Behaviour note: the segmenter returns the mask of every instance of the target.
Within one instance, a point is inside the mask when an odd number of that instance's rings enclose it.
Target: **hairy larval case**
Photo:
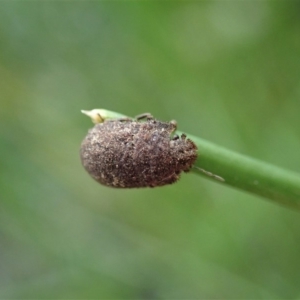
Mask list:
[[[121,188],[154,187],[173,183],[178,180],[182,171],[188,172],[194,163],[197,157],[197,148],[193,141],[187,139],[185,135],[171,137],[171,135],[176,129],[176,122],[164,122],[154,119],[148,119],[144,121],[129,119],[124,120],[120,119],[107,120],[102,123],[95,125],[88,133],[82,143],[80,153],[82,164],[87,171],[95,180],[104,185],[112,187]]]

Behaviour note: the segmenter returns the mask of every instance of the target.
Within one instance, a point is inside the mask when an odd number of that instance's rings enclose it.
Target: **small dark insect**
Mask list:
[[[194,163],[197,157],[197,148],[195,144],[182,133],[181,138],[177,135],[172,136],[177,127],[176,121],[164,122],[155,119],[149,114],[143,114],[133,119],[116,119],[106,120],[102,123],[96,124],[88,133],[81,145],[80,153],[82,164],[87,171],[95,180],[104,185],[112,187],[121,188],[154,187],[174,183],[179,179],[181,171],[188,172]],[[99,115],[99,121],[103,118]]]

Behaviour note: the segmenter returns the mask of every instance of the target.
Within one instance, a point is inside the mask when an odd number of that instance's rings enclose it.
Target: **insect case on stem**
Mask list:
[[[190,170],[197,158],[197,147],[194,142],[189,139],[183,134],[179,137],[178,135],[173,135],[177,127],[176,121],[165,122],[155,119],[149,114],[143,114],[138,116],[134,119],[117,116],[114,118],[108,118],[105,114],[105,110],[81,111],[91,117],[92,121],[97,124],[88,132],[81,145],[80,154],[82,163],[87,172],[97,181],[102,184],[110,187],[123,188],[154,187],[173,183],[178,180],[182,171],[187,172]]]

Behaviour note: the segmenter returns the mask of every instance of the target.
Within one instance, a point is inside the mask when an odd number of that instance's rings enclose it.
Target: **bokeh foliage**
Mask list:
[[[177,119],[180,130],[197,135],[231,149],[300,173],[300,79],[300,5],[297,1],[25,1],[1,1],[0,6],[0,77],[1,81],[0,138],[0,298],[82,298],[113,299],[162,298],[167,299],[300,298],[300,213],[275,205],[257,197],[225,187],[190,174],[184,175],[178,183],[164,188],[132,190],[115,190],[100,186],[85,173],[79,161],[79,146],[91,123],[80,113],[80,109],[105,108],[132,116],[148,111],[161,120]]]

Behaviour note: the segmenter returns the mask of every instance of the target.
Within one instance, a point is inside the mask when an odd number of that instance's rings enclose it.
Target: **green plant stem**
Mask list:
[[[285,205],[300,209],[300,174],[295,173],[249,157],[228,150],[197,137],[190,135],[186,135],[195,142],[198,148],[199,155],[197,160],[195,166],[204,169],[221,177],[225,180],[222,184],[228,185],[256,194]],[[193,167],[192,171],[198,174],[206,176],[199,170]]]
[[[198,148],[198,158],[191,172],[208,177],[208,175],[198,169],[203,169],[216,175],[224,179],[224,181],[218,180],[211,176],[209,178],[213,179],[217,182],[237,188],[254,194],[259,195],[281,204],[300,209],[300,174],[285,170],[267,163],[236,153],[192,135],[186,134],[188,138],[194,141]],[[126,118],[127,116],[117,113],[105,110],[106,118]],[[178,130],[176,134],[182,134]]]

